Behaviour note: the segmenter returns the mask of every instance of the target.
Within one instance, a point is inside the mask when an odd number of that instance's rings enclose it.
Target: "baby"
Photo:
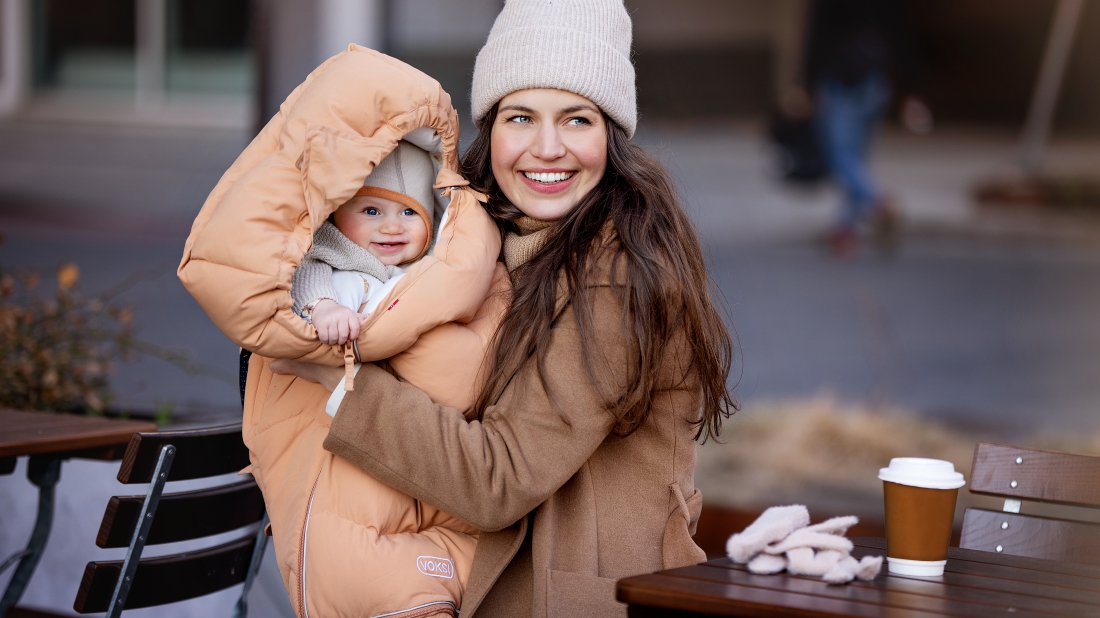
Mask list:
[[[358,337],[360,324],[392,286],[385,285],[405,273],[402,267],[417,261],[427,253],[432,229],[430,210],[434,202],[432,185],[436,173],[429,153],[402,139],[394,151],[377,165],[355,196],[341,206],[315,233],[313,249],[308,252],[291,280],[295,311],[314,326],[321,341],[327,344],[343,344]]]
[[[238,345],[253,352],[248,363],[241,432],[251,456],[249,470],[264,493],[278,567],[297,616],[383,616],[422,618],[457,615],[470,573],[479,533],[473,526],[387,485],[322,447],[344,391],[353,389],[355,361],[379,362],[442,406],[441,414],[469,413],[483,383],[481,369],[510,298],[509,278],[499,258],[501,246],[500,230],[479,202],[484,200],[457,172],[457,116],[440,86],[418,70],[354,44],[311,73],[223,177],[196,218],[179,271],[181,279],[215,323]],[[298,360],[345,368],[345,384],[331,392],[319,383],[273,372],[276,361]]]

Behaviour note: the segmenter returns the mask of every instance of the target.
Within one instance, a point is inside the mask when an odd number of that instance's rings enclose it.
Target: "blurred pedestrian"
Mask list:
[[[860,228],[868,225],[873,239],[886,246],[896,243],[900,216],[890,197],[877,186],[868,162],[870,143],[895,91],[913,93],[920,89],[920,67],[916,46],[904,18],[900,0],[814,0],[807,21],[800,90],[796,90],[794,102],[784,106],[812,113],[817,127],[819,141],[830,173],[845,191],[845,201],[840,217],[828,237],[830,249],[838,256],[847,257],[857,251]],[[913,132],[925,133],[931,130],[932,118],[929,108],[919,96],[908,94],[901,99],[902,122]]]

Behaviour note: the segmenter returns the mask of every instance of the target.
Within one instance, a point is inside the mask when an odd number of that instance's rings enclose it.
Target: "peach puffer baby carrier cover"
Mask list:
[[[195,221],[177,274],[215,324],[236,344],[254,352],[248,368],[242,433],[251,453],[251,470],[267,501],[278,565],[298,617],[456,615],[472,561],[478,531],[465,523],[387,487],[321,447],[332,419],[324,410],[329,394],[322,386],[291,376],[271,374],[271,358],[298,359],[336,366],[387,359],[400,376],[425,390],[434,400],[461,410],[469,407],[478,388],[479,369],[501,313],[508,278],[498,263],[500,232],[457,171],[458,122],[448,95],[430,77],[390,57],[353,45],[312,72],[218,182]],[[312,326],[292,312],[291,281],[294,270],[311,247],[314,231],[362,186],[366,175],[405,138],[433,153],[438,169],[434,224],[430,254],[410,266],[365,321],[355,345],[331,346],[320,343]]]

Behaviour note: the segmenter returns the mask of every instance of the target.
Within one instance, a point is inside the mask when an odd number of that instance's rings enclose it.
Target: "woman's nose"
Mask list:
[[[542,160],[547,161],[552,161],[561,158],[566,154],[566,150],[557,126],[551,123],[547,123],[540,127],[535,139],[532,150],[532,154]]]

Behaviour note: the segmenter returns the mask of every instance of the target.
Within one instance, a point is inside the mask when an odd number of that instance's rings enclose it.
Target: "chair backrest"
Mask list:
[[[249,464],[248,450],[243,443],[240,424],[207,429],[134,434],[127,448],[118,477],[121,483],[151,483],[147,495],[112,497],[107,506],[95,544],[102,548],[129,547],[127,560],[88,562],[73,608],[80,613],[104,612],[166,604],[205,595],[245,581],[253,575],[262,547],[263,534],[252,530],[242,537],[212,548],[147,559],[139,559],[144,545],[167,543],[201,538],[247,527],[266,518],[263,497],[253,478],[205,489],[161,495],[164,482],[210,477],[238,471]],[[132,571],[132,583],[117,598],[123,607],[111,608],[121,574]],[[162,466],[163,479],[156,480],[158,465]]]
[[[1100,524],[1020,514],[1022,500],[1086,507],[1100,507],[1100,457],[984,443],[979,443],[975,450],[970,486],[972,493],[1006,498],[1002,512],[971,508],[966,511],[960,543],[961,548],[1088,564],[1100,565]]]
[[[134,433],[125,453],[118,476],[119,482],[126,484],[151,482],[162,445],[171,444],[176,447],[176,454],[167,481],[187,480],[237,472],[250,464],[249,453],[241,437],[241,423],[227,426],[189,430],[143,433]]]

